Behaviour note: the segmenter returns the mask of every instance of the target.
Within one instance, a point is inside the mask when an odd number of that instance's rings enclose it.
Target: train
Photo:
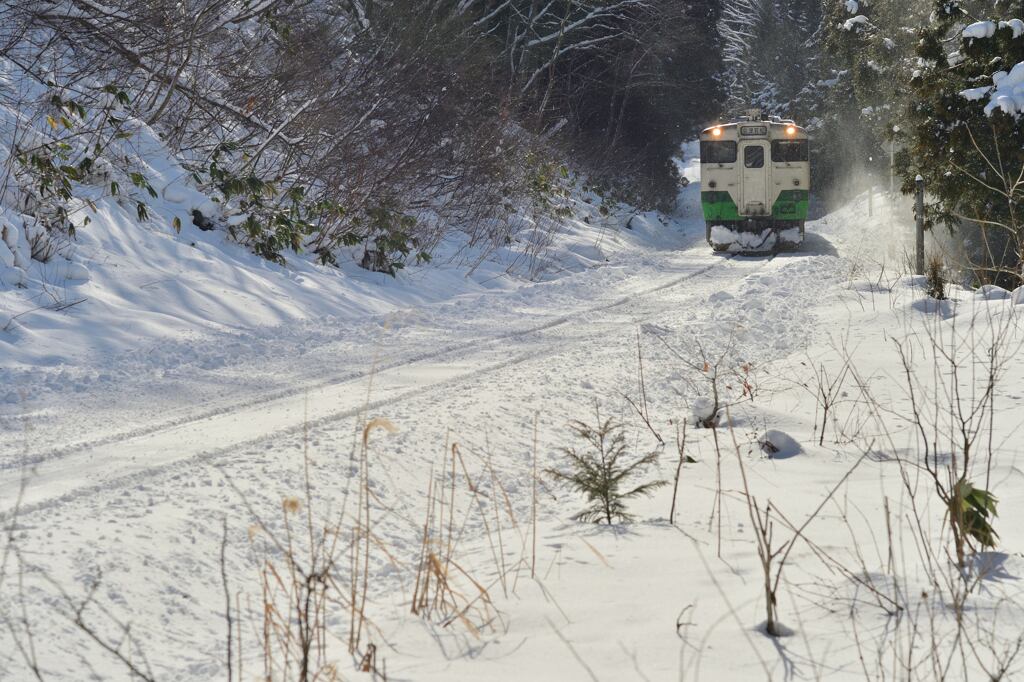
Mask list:
[[[700,135],[701,199],[708,243],[715,251],[741,253],[765,253],[796,250],[803,244],[810,199],[810,139],[805,129],[791,120],[764,115],[758,110],[751,110],[732,122],[707,127]]]

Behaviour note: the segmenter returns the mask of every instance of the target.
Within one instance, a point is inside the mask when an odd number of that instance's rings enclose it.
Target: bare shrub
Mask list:
[[[809,358],[805,364],[810,366],[814,376],[813,383],[809,384],[802,384],[814,397],[821,416],[820,423],[819,439],[819,446],[823,446],[830,415],[835,419],[834,411],[838,403],[845,393],[844,388],[845,383],[850,373],[850,361],[848,355],[844,354],[843,359],[837,369],[829,369],[824,362],[816,362]],[[817,423],[815,429],[819,428]]]
[[[813,513],[809,515],[799,527],[794,527],[779,511],[775,511],[776,516],[782,519],[793,533],[791,538],[777,545],[775,541],[772,501],[768,500],[762,509],[758,499],[751,492],[741,451],[731,424],[729,429],[742,480],[744,498],[757,543],[757,551],[762,574],[766,613],[765,632],[773,637],[785,636],[789,631],[778,623],[778,591],[786,564],[795,545],[803,536],[804,532],[864,459],[860,457],[823,499]],[[716,438],[715,447],[720,447]]]
[[[715,428],[719,425],[722,414],[730,407],[746,400],[754,401],[756,390],[751,363],[735,358],[735,342],[731,338],[718,355],[710,354],[700,342],[693,357],[688,357],[671,346],[663,338],[658,337],[667,350],[691,371],[691,375],[685,379],[692,393],[696,396],[691,404],[692,422],[699,428]]]
[[[907,468],[924,467],[946,512],[945,521],[950,532],[956,565],[966,571],[968,553],[979,547],[993,547],[996,538],[990,524],[995,512],[995,499],[991,491],[990,473],[995,452],[991,434],[996,387],[1012,354],[1008,352],[1014,322],[1008,314],[1000,324],[982,325],[983,320],[970,320],[968,330],[961,330],[956,322],[947,327],[938,322],[928,328],[926,337],[918,344],[895,342],[902,365],[910,415],[904,417],[916,434],[921,461],[900,461]],[[931,366],[941,370],[924,376],[916,369],[921,361],[916,356],[922,352]],[[975,483],[980,476],[982,484]]]

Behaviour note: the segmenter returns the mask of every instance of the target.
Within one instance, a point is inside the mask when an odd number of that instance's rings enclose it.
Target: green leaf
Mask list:
[[[952,504],[959,500],[959,515],[963,528],[964,533],[975,540],[983,547],[994,547],[998,536],[991,525],[991,519],[997,517],[997,498],[989,491],[977,488],[963,478],[955,485]]]

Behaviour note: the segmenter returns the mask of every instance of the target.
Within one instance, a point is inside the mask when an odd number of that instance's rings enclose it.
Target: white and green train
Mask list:
[[[762,116],[759,111],[752,111],[737,121],[707,128],[702,133],[700,139],[702,205],[709,243],[715,250],[748,253],[797,249],[802,242],[808,213],[810,182],[809,139],[806,131],[792,121]]]

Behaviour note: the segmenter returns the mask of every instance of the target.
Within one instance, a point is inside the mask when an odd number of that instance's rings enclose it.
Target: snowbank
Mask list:
[[[1011,293],[1005,289],[996,285],[983,285],[976,290],[975,297],[984,300],[1004,300],[1011,297]]]
[[[769,459],[782,460],[788,459],[796,456],[802,453],[803,449],[799,442],[785,432],[775,429],[768,429],[758,441],[762,451]]]

